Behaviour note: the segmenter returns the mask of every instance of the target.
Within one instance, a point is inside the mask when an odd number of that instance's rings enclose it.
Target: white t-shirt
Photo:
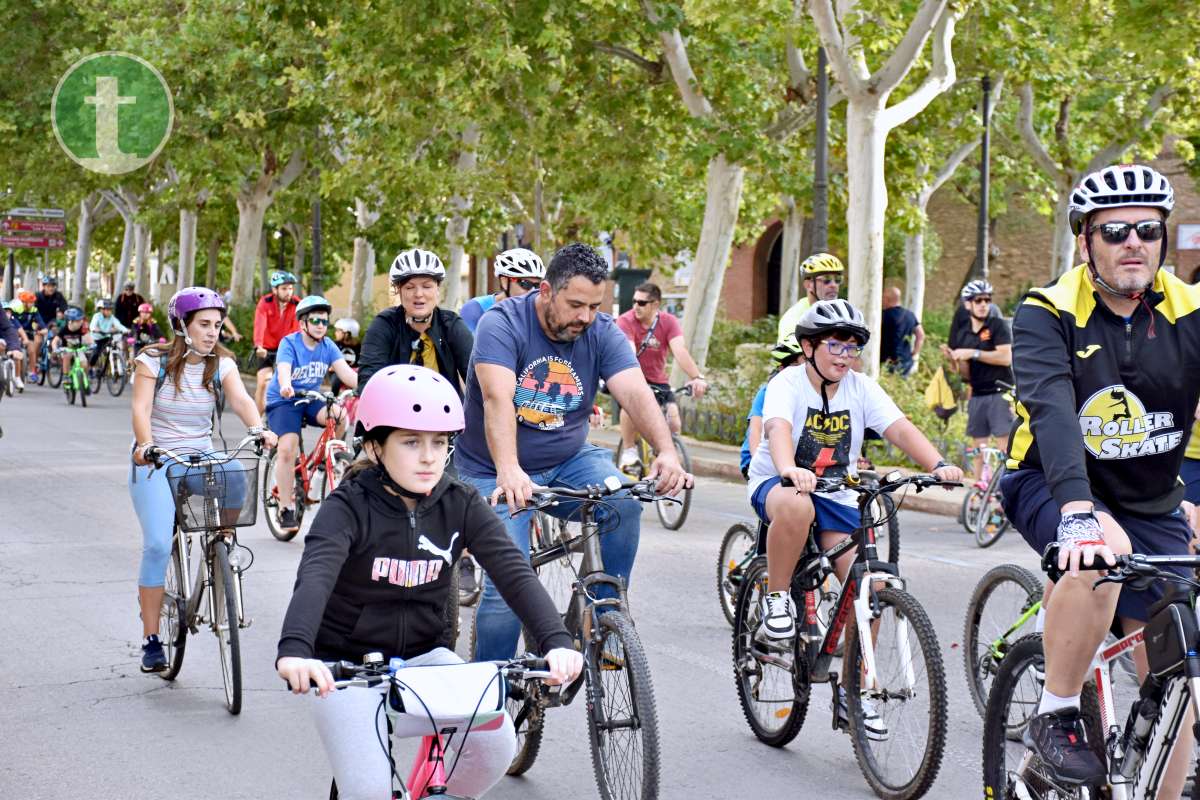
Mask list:
[[[151,434],[154,445],[174,450],[187,448],[205,451],[212,451],[212,418],[215,402],[215,396],[203,387],[202,380],[205,363],[195,364],[185,363],[178,392],[172,378],[168,376],[157,393],[151,414]],[[142,352],[136,360],[147,365],[156,376],[160,370],[160,359],[148,352]],[[232,359],[225,357],[219,360],[217,380],[221,380],[237,366]]]
[[[790,422],[797,466],[811,469],[820,477],[836,478],[856,473],[865,429],[870,428],[881,433],[904,414],[871,377],[850,370],[840,382],[830,398],[828,415],[823,415],[821,395],[808,378],[806,364],[786,368],[769,382],[763,408],[764,428],[772,418],[780,418]],[[748,497],[752,497],[761,482],[778,475],[770,455],[768,438],[765,434],[753,457],[749,469]],[[856,506],[856,495],[850,490],[823,495],[850,506]]]

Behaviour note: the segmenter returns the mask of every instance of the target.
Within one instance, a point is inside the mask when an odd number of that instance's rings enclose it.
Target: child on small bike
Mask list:
[[[324,426],[326,422],[326,409],[322,404],[300,403],[294,399],[297,393],[319,390],[327,373],[332,370],[345,386],[357,388],[357,375],[347,364],[339,348],[326,337],[332,306],[324,297],[311,295],[302,299],[295,309],[300,330],[281,339],[275,358],[275,372],[266,390],[266,414],[270,427],[279,437],[278,464],[293,464],[299,454],[301,430],[305,424]],[[295,476],[293,470],[280,468],[275,471],[280,501],[279,524],[285,532],[298,529],[294,495]],[[340,406],[333,406],[339,437],[343,427],[343,412]]]
[[[794,334],[806,361],[782,370],[768,383],[763,410],[765,434],[749,466],[748,496],[759,518],[767,523],[768,590],[761,599],[759,637],[768,640],[787,640],[795,636],[795,613],[790,592],[792,577],[812,529],[816,531],[821,549],[831,548],[861,525],[855,494],[848,490],[830,493],[815,492],[817,478],[843,478],[856,475],[865,429],[875,429],[917,463],[943,481],[960,481],[962,470],[947,463],[873,379],[852,369],[871,335],[862,314],[847,301],[836,299],[817,301],[803,314]],[[844,581],[856,554],[853,548],[834,562],[838,577]],[[781,485],[785,478],[793,485]]]
[[[86,322],[84,312],[76,306],[70,306],[65,313],[64,317],[53,336],[51,346],[52,352],[62,348],[76,348],[93,345],[93,340]],[[64,377],[70,372],[73,355],[67,353],[62,355],[62,369]]]
[[[446,614],[452,571],[464,548],[469,547],[522,620],[535,646],[548,659],[552,683],[570,682],[579,674],[583,663],[553,603],[525,557],[508,536],[500,519],[474,488],[444,473],[452,435],[464,428],[464,410],[455,388],[440,374],[417,365],[391,365],[376,373],[362,390],[358,408],[358,431],[364,438],[364,454],[321,506],[308,534],[278,647],[277,671],[298,694],[315,685],[322,697],[311,709],[342,799],[390,797],[392,766],[382,744],[387,738],[379,689],[351,688],[333,692],[333,676],[323,661],[348,660],[359,663],[368,651],[405,659],[408,666],[456,664],[462,660],[448,648],[450,630]],[[479,798],[504,775],[517,745],[512,722],[506,715],[499,729],[460,731],[448,742],[458,755],[449,757],[448,793]],[[396,736],[428,735],[428,724],[395,731]]]
[[[90,328],[94,341],[94,346],[89,355],[89,367],[94,369],[101,355],[111,343],[114,337],[121,335],[126,335],[131,331],[114,315],[115,303],[111,298],[104,298],[99,301],[97,305],[98,310],[94,314],[90,324]],[[123,344],[123,340],[117,340]]]
[[[149,303],[143,303],[138,306],[138,315],[131,325],[130,340],[135,358],[142,348],[148,345],[158,343],[165,343],[166,339],[153,317],[153,306]]]

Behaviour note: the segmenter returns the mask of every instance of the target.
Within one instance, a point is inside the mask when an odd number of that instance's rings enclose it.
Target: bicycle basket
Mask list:
[[[225,528],[253,526],[256,522],[257,508],[256,496],[257,492],[259,459],[256,455],[236,456],[228,462],[182,466],[178,465],[168,468],[168,479],[176,509],[176,519],[181,529],[187,532],[195,532]]]

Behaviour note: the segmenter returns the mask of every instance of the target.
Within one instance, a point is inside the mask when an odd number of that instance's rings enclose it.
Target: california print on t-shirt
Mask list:
[[[527,365],[521,372],[517,382],[514,398],[518,420],[522,423],[543,430],[551,430],[563,427],[565,414],[579,408],[583,399],[580,379],[570,363],[555,356],[546,355],[538,358]]]

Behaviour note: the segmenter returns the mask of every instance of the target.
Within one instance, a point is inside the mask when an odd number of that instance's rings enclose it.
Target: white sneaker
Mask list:
[[[795,634],[795,616],[790,593],[785,591],[782,592],[769,592],[762,595],[759,605],[759,612],[762,619],[757,633],[759,637],[774,640],[784,640],[792,638]]]
[[[13,381],[15,389],[19,392],[23,392],[24,388],[24,384],[19,376],[13,375]]]
[[[882,742],[888,740],[888,730],[881,718],[873,701],[866,697],[862,697],[860,702],[863,710],[863,723],[867,738],[872,741]],[[838,693],[837,710],[838,726],[848,728],[849,724],[848,709],[844,687],[838,686]]]
[[[629,447],[622,450],[618,462],[618,468],[624,470],[637,464],[639,460],[638,452],[636,447]]]

